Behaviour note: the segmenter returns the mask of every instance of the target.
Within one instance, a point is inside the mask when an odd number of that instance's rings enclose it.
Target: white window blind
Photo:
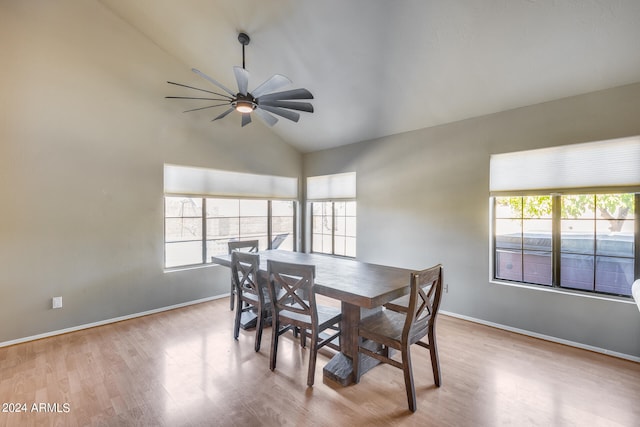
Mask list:
[[[307,178],[307,200],[311,201],[345,199],[356,199],[356,172],[345,173],[317,176]]]
[[[164,164],[164,190],[165,194],[204,195],[235,197],[251,197],[275,199],[298,199],[298,178],[242,173],[203,168]]]
[[[490,190],[492,194],[513,191],[568,189],[608,187],[640,187],[640,136],[524,151],[490,155]]]

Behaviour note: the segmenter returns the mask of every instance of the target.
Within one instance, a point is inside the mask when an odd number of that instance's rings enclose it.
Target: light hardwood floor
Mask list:
[[[332,353],[330,349],[319,353],[315,387],[306,388],[307,351],[286,335],[281,339],[276,372],[268,370],[270,328],[266,328],[260,353],[253,352],[254,331],[242,331],[238,342],[232,339],[233,316],[227,298],[167,312],[0,349],[0,404],[27,404],[27,413],[0,413],[0,426],[58,425],[225,426],[349,426],[374,425],[449,426],[640,426],[640,364],[540,340],[440,315],[437,326],[443,383],[442,388],[434,388],[428,351],[416,346],[412,353],[419,411],[412,414],[407,408],[402,371],[387,365],[379,366],[363,376],[359,385],[342,387],[322,382],[322,368]],[[33,403],[48,403],[53,413],[31,412]]]

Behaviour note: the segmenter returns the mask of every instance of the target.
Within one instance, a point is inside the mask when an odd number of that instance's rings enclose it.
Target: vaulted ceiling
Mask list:
[[[99,0],[107,7],[184,64],[186,69],[196,67],[230,88],[237,88],[232,67],[242,64],[241,46],[236,37],[241,30],[251,35],[251,43],[246,48],[246,68],[250,73],[249,90],[276,73],[285,75],[294,82],[289,88],[307,87],[314,95],[315,114],[302,113],[298,124],[282,118],[271,130],[304,153],[437,125],[640,81],[640,0],[330,0]],[[210,120],[225,109],[221,107],[192,113]],[[176,115],[188,107],[198,107],[197,101],[186,101],[176,106]],[[209,83],[194,75],[192,80],[182,82],[212,88]],[[240,122],[239,114],[233,113],[223,119]],[[249,126],[267,126],[256,120]],[[167,75],[167,80],[175,80],[175,76]],[[168,87],[166,95],[176,90]]]

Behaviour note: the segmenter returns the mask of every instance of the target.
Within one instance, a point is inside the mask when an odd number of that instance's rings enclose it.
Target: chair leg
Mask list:
[[[428,330],[429,348],[431,359],[432,369],[434,378],[434,382],[437,387],[440,387],[441,383],[441,372],[440,368],[436,342],[434,326],[433,326]]]
[[[355,384],[359,383],[360,377],[359,367],[360,363],[360,353],[361,352],[357,351],[352,360],[352,370],[353,380]]]
[[[300,328],[300,346],[303,348],[307,347],[306,346],[306,337],[307,339],[306,329],[302,328]]]
[[[274,314],[272,321],[272,335],[270,357],[270,370],[273,372],[276,366],[277,350],[278,344],[279,330],[280,324],[277,318],[277,314]]]
[[[232,282],[230,289],[230,310],[232,310],[234,309],[234,305],[235,287],[233,283]]]
[[[408,347],[402,351],[402,357],[405,385],[409,409],[413,412],[415,412],[417,408],[416,401],[414,382],[412,371],[411,359],[410,352],[410,348]]]
[[[234,339],[236,340],[238,339],[240,326],[242,311],[242,303],[239,297],[237,300],[237,304],[235,316],[234,327]]]
[[[255,342],[255,352],[259,352],[261,344],[261,339],[263,330],[263,326],[267,312],[261,308],[258,310],[257,317],[256,333]]]
[[[307,385],[312,387],[314,383],[317,354],[317,349],[318,339],[317,332],[312,332],[310,339],[310,346],[309,361],[308,374]]]

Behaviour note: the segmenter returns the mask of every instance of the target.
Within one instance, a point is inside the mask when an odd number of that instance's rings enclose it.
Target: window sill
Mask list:
[[[488,280],[492,284],[502,285],[528,289],[537,291],[548,292],[592,299],[603,300],[613,302],[618,302],[630,304],[635,304],[633,298],[629,297],[622,297],[610,295],[606,295],[594,294],[568,289],[546,287],[541,285],[539,286],[523,283],[511,282],[493,279]]]
[[[165,273],[171,273],[191,270],[195,270],[205,268],[220,266],[219,264],[213,263],[208,263],[206,264],[201,264],[185,266],[172,267],[168,268],[164,268],[163,271]]]

